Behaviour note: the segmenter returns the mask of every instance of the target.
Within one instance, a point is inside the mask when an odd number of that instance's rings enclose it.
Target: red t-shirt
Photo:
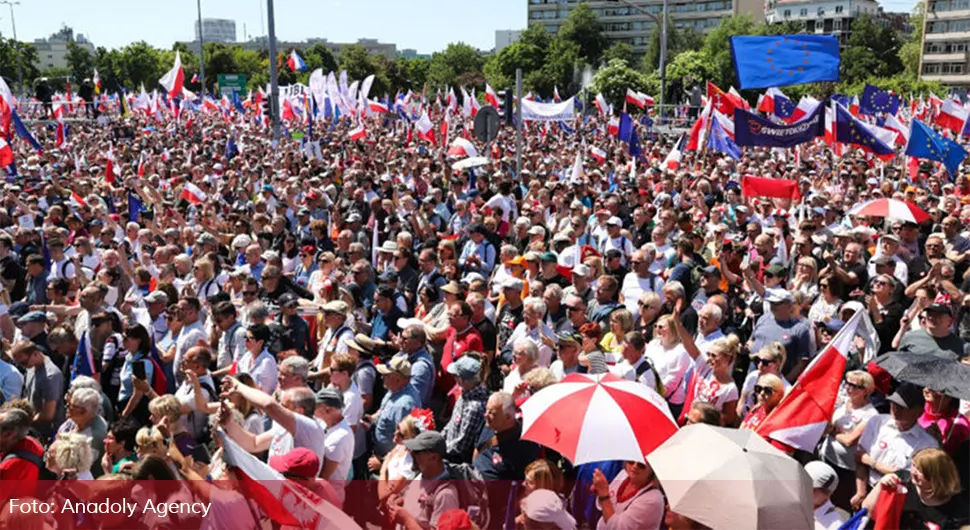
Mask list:
[[[0,502],[5,503],[15,496],[23,498],[36,496],[40,471],[37,465],[22,458],[10,458],[0,461]],[[44,450],[40,443],[33,438],[28,436],[13,447],[3,456],[20,451],[24,451],[35,454],[43,460]]]
[[[436,387],[442,393],[448,393],[455,384],[455,378],[447,372],[449,366],[467,352],[483,352],[484,347],[480,332],[473,326],[469,325],[467,329],[460,333],[452,326],[448,330],[439,369],[436,379]]]

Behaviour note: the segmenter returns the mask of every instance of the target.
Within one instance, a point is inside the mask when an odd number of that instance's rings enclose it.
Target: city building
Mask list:
[[[202,19],[202,25],[205,42],[209,42],[232,43],[236,42],[236,24],[234,20],[227,19],[207,18]],[[195,41],[198,42],[200,38],[199,33],[199,23],[197,20],[194,24]]]
[[[411,59],[430,59],[432,55],[418,53],[416,49],[402,49],[398,51],[398,58]]]
[[[523,30],[495,30],[495,47],[493,51],[496,53],[520,39]]]
[[[769,0],[766,5],[765,19],[769,23],[804,23],[804,31],[810,34],[824,34],[837,36],[841,44],[846,45],[853,21],[862,16],[867,16],[874,22],[894,29],[904,34],[912,33],[912,28],[908,23],[908,15],[897,13],[885,13],[876,0]]]
[[[968,53],[970,38],[970,0],[927,0],[920,66],[921,79],[927,81],[938,81],[949,87],[958,88],[970,88],[970,59]]]
[[[94,54],[95,46],[80,33],[75,35],[72,28],[66,26],[46,39],[35,39],[32,44],[37,52],[37,61],[34,65],[42,72],[52,69],[59,69],[68,68],[67,56],[68,50],[68,44],[72,42]]]
[[[764,0],[668,0],[668,11],[673,24],[678,28],[691,28],[700,33],[705,33],[718,26],[722,19],[738,14],[749,14],[756,23],[764,20]],[[605,35],[613,43],[622,42],[632,45],[635,54],[645,54],[655,23],[653,17],[617,1],[603,0],[592,0],[587,3],[602,25]],[[580,0],[528,0],[528,24],[542,24],[550,33],[556,33],[565,22],[570,11],[579,4]],[[630,0],[631,4],[656,17],[661,15],[663,0]]]
[[[300,50],[308,48],[317,44],[322,44],[330,50],[336,57],[342,48],[353,45],[360,45],[370,54],[379,54],[391,59],[395,59],[399,56],[396,44],[382,43],[375,39],[359,39],[354,43],[337,43],[331,42],[324,38],[311,38],[301,42],[293,42],[277,41],[277,49],[283,53],[287,53],[294,48]],[[255,50],[268,50],[268,39],[264,36],[251,39],[245,42],[234,43],[246,49]],[[185,43],[189,46],[198,47],[198,41],[191,43]],[[408,50],[413,52],[418,55],[415,50]]]

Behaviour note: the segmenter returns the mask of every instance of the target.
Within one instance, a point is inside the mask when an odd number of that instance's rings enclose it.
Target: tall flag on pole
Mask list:
[[[497,109],[501,108],[496,92],[486,83],[486,87],[485,98],[486,103]]]
[[[865,124],[854,116],[840,104],[833,102],[835,109],[835,141],[853,145],[880,158],[885,160],[893,158],[896,154],[895,150],[877,137]]]
[[[598,93],[595,98],[594,105],[599,111],[602,116],[607,116],[609,112],[609,107],[602,93]]]
[[[918,158],[922,158],[940,162],[945,166],[951,177],[955,176],[958,168],[967,155],[966,150],[956,142],[942,136],[920,121],[914,119],[905,153],[906,155]]]
[[[169,97],[173,98],[181,94],[184,84],[184,74],[179,51],[176,52],[173,68],[166,73],[163,77],[159,79],[159,83],[165,88]]]
[[[839,81],[840,47],[838,39],[830,35],[780,35],[776,36],[736,36],[729,38],[733,62],[741,89],[755,89],[827,81]]]
[[[795,104],[778,88],[770,87],[765,93],[757,109],[760,112],[772,114],[780,118],[787,118],[791,116],[795,109]]]
[[[297,52],[297,50],[293,49],[287,61],[287,65],[288,65],[292,72],[304,72],[307,68],[306,64]]]
[[[96,95],[100,95],[101,91],[101,80],[97,69],[94,69],[93,74],[93,78],[94,90]]]

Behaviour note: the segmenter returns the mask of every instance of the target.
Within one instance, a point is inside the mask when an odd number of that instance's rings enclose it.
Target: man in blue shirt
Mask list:
[[[385,387],[387,391],[381,403],[380,409],[372,415],[365,417],[365,421],[373,425],[375,442],[374,447],[374,454],[382,459],[395,445],[394,436],[398,423],[416,408],[421,408],[422,404],[421,398],[410,383],[411,367],[407,359],[401,356],[396,356],[387,364],[378,365],[377,370],[381,375]]]
[[[395,296],[395,292],[393,288],[389,286],[382,286],[377,289],[374,299],[374,307],[375,311],[371,324],[371,329],[370,338],[390,343],[392,339],[391,335],[398,335],[401,331],[397,324],[398,320],[405,317],[404,313],[397,307],[394,301]]]
[[[477,272],[486,277],[490,276],[495,263],[496,253],[496,248],[485,238],[487,230],[483,224],[474,224],[469,229],[469,240],[464,246],[460,257],[459,262],[465,272]]]
[[[433,358],[426,348],[426,334],[423,326],[415,325],[403,330],[400,336],[399,347],[401,351],[396,355],[408,360],[411,366],[410,383],[415,389],[425,405],[429,404],[435,383],[436,368]]]

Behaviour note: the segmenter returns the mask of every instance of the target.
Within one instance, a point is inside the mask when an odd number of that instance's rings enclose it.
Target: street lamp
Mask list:
[[[8,5],[10,10],[12,30],[14,42],[17,47],[17,51],[18,83],[19,87],[18,89],[21,95],[23,94],[23,81],[22,58],[22,50],[17,39],[15,22],[13,6],[21,3],[18,1],[4,0],[0,0],[0,4],[4,4]]]
[[[204,57],[204,31],[201,13],[201,0],[197,0],[197,7],[199,31],[200,53],[200,71],[201,95],[204,99],[205,93],[205,80]]]
[[[280,128],[279,99],[279,92],[277,62],[277,53],[275,31],[275,26],[274,5],[273,0],[267,0],[268,45],[271,90],[270,91],[270,106],[273,125],[273,138],[274,144],[279,142],[281,133]]]
[[[660,85],[659,103],[660,109],[660,122],[663,124],[665,96],[666,65],[667,43],[667,22],[668,0],[663,0],[663,3],[661,15],[662,19],[633,3],[628,0],[610,0],[608,1],[622,3],[628,7],[653,20],[661,28],[660,41],[660,54],[659,63]]]

